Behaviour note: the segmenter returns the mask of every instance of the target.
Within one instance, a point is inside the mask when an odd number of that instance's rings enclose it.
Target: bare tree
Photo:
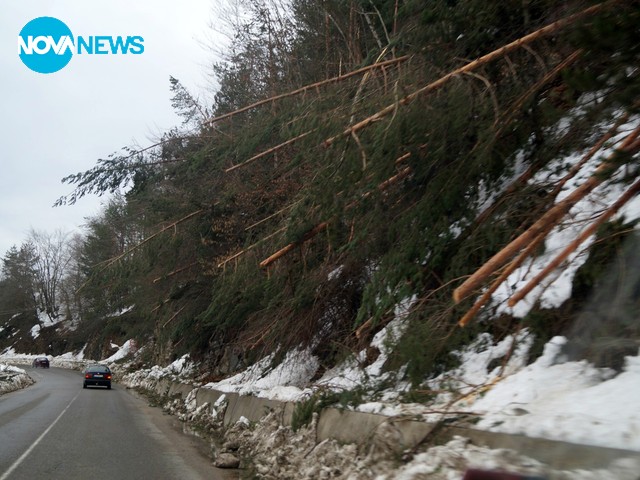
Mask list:
[[[49,317],[53,320],[58,317],[59,308],[57,296],[61,282],[71,258],[67,242],[68,233],[59,230],[51,234],[41,231],[37,231],[32,229],[29,234],[29,241],[34,247],[36,255],[35,267],[36,285],[40,309],[46,312]]]

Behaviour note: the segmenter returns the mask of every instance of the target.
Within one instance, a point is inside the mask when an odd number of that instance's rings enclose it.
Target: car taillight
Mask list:
[[[88,379],[90,378],[90,374],[86,373],[88,374],[85,374],[85,378]]]
[[[108,375],[107,373],[106,378],[110,380],[111,379],[111,375],[109,373]]]

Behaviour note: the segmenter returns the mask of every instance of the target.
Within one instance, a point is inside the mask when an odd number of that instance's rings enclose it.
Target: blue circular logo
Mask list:
[[[38,17],[28,22],[19,33],[19,57],[27,67],[36,72],[46,74],[57,72],[66,66],[72,58],[74,49],[74,39],[71,31],[65,23],[53,17]]]

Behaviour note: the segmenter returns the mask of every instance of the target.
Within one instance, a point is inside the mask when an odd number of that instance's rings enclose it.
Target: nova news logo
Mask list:
[[[47,74],[59,71],[69,63],[74,54],[85,55],[132,54],[136,55],[144,53],[144,39],[140,36],[74,36],[69,28],[64,22],[52,17],[38,17],[28,22],[20,31],[18,39],[19,57],[28,68],[38,73]]]

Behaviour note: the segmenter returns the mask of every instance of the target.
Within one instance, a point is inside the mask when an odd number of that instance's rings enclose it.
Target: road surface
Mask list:
[[[231,478],[212,466],[202,449],[202,441],[175,430],[176,420],[149,406],[120,385],[114,383],[111,390],[101,387],[83,389],[81,373],[57,368],[35,369],[26,367],[36,384],[23,390],[0,396],[0,480],[41,479],[90,480],[113,479],[173,479],[190,480]]]

